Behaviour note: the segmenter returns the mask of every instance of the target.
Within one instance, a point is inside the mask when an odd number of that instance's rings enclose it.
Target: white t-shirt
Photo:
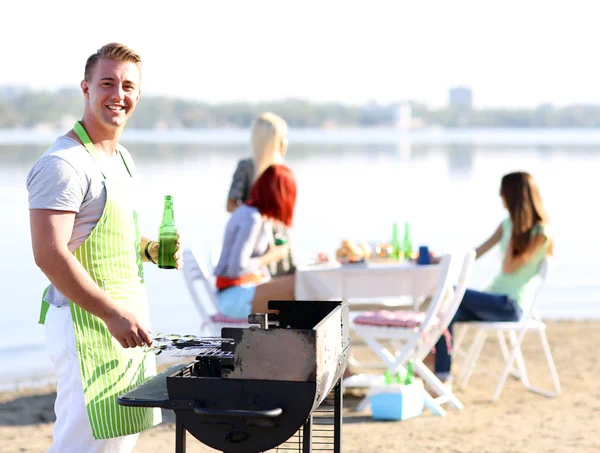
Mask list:
[[[72,253],[87,239],[101,217],[106,203],[106,192],[104,178],[97,163],[82,145],[69,137],[61,136],[36,162],[27,176],[27,185],[30,209],[48,209],[60,211],[70,211],[76,213],[71,237],[67,247]],[[120,155],[109,156],[99,152],[103,169],[119,177],[129,175]],[[50,303],[57,306],[67,305],[68,301],[52,284],[45,298]],[[124,148],[119,147],[126,157],[129,168],[133,174],[132,161]]]

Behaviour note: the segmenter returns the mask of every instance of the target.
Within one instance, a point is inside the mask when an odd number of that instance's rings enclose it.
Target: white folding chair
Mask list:
[[[519,378],[527,390],[547,396],[552,397],[560,395],[560,382],[552,356],[546,334],[546,326],[539,315],[535,306],[540,298],[547,276],[549,264],[546,258],[541,264],[537,278],[538,284],[532,301],[523,314],[522,319],[517,322],[474,322],[464,323],[461,339],[465,336],[467,327],[477,329],[474,339],[458,378],[458,385],[459,389],[465,389],[484,345],[488,334],[492,332],[496,332],[504,362],[504,366],[491,401],[497,401],[509,374]],[[528,332],[538,332],[554,388],[554,391],[543,390],[530,384],[521,347],[524,336]],[[511,345],[509,350],[505,337],[506,332]],[[513,367],[516,362],[516,369]]]
[[[194,253],[191,249],[185,249],[183,253],[184,259],[183,275],[191,297],[198,311],[202,321],[201,332],[206,332],[209,336],[220,337],[222,327],[241,327],[249,325],[247,320],[230,318],[219,313],[216,291],[214,284],[214,279],[208,269],[210,269],[211,256],[202,252],[198,247]]]
[[[455,315],[466,291],[471,273],[476,254],[475,250],[471,249],[464,254],[462,262],[458,262],[457,260],[453,260],[453,264],[460,264],[460,268],[454,289],[454,293],[446,306],[441,307],[438,315],[439,321],[436,325],[432,326],[432,333],[426,338],[430,341],[424,341],[420,343],[416,355],[422,360],[430,353],[431,349],[434,345],[430,339],[438,339],[447,332],[448,327]]]
[[[437,415],[445,415],[446,411],[440,405],[447,403],[460,410],[464,407],[448,387],[443,384],[422,362],[425,348],[429,347],[436,342],[441,334],[436,328],[442,320],[439,316],[442,308],[448,309],[452,305],[453,299],[452,282],[450,270],[452,259],[451,255],[445,255],[440,262],[440,270],[435,292],[426,312],[418,314],[414,312],[403,312],[412,319],[412,325],[408,326],[398,325],[389,325],[377,318],[377,314],[386,312],[374,312],[375,316],[371,317],[371,313],[361,315],[353,313],[350,325],[351,329],[384,361],[389,371],[393,373],[403,370],[407,361],[413,361],[415,370],[421,377],[439,396],[435,398],[425,391],[425,405]],[[367,394],[357,407],[359,411],[364,410],[370,403],[371,394]],[[382,344],[383,341],[393,341],[396,353],[392,353],[389,349]],[[353,377],[349,377],[343,382],[346,387],[352,387]],[[394,317],[398,317],[401,312],[393,312]]]

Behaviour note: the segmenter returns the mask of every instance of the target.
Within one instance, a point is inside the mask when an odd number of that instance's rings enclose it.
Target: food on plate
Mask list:
[[[363,251],[363,255],[365,259],[367,259],[371,257],[373,253],[372,248],[368,243],[364,242],[363,242],[359,244],[359,248]]]
[[[363,243],[357,244],[353,241],[347,239],[342,241],[340,247],[336,251],[336,258],[341,259],[345,259],[349,261],[354,261],[363,260],[370,257],[372,254],[372,249],[367,243]]]
[[[319,252],[317,256],[316,261],[318,263],[326,263],[330,261],[329,257],[326,253],[322,252]]]

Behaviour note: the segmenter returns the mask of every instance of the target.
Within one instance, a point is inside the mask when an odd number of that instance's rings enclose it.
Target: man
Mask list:
[[[159,244],[139,235],[132,186],[134,168],[131,156],[118,142],[127,121],[134,111],[140,95],[141,59],[135,52],[122,44],[109,43],[88,58],[81,87],[84,98],[84,117],[65,135],[59,138],[32,167],[27,179],[33,252],[36,263],[52,283],[44,293],[40,321],[46,325],[46,342],[58,381],[55,409],[57,418],[54,429],[54,443],[48,452],[131,452],[139,432],[160,423],[160,412],[152,409],[121,407],[116,402],[116,398],[156,374],[154,356],[138,347],[152,343],[143,279],[142,261],[157,262]],[[183,266],[179,245],[175,256],[178,269]]]

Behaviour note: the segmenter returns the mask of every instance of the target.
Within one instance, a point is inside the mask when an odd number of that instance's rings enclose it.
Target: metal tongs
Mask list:
[[[181,351],[183,354],[172,354],[175,355],[193,355],[196,351],[200,349],[204,350],[208,353],[219,350],[223,342],[228,340],[220,338],[202,337],[191,335],[167,334],[159,333],[153,339],[152,345],[147,345],[143,346],[144,352],[151,353],[158,355],[166,351]],[[189,352],[184,352],[188,348]]]

